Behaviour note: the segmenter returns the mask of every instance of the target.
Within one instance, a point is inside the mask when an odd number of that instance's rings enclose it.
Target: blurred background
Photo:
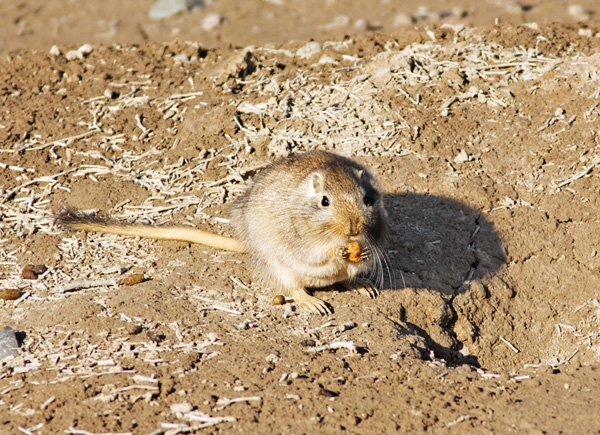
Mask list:
[[[164,42],[176,39],[199,42],[206,48],[227,45],[243,47],[251,45],[281,44],[294,40],[338,40],[347,35],[369,32],[389,33],[399,28],[448,24],[454,25],[479,26],[498,22],[531,23],[567,22],[597,30],[600,20],[600,0],[563,1],[559,0],[465,0],[443,1],[432,0],[412,1],[386,0],[145,0],[47,0],[13,1],[2,0],[0,4],[0,55],[30,49],[45,51],[55,44],[61,47],[76,46],[83,44]]]

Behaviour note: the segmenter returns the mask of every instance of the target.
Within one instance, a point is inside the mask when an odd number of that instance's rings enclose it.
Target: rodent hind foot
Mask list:
[[[297,289],[290,292],[290,295],[294,300],[302,309],[310,312],[317,313],[323,315],[333,314],[334,311],[330,304],[324,301],[319,298],[312,296],[307,293],[305,289]]]
[[[357,292],[362,295],[372,298],[379,296],[380,290],[369,280],[365,278],[356,278],[352,280],[347,280],[342,282],[343,286],[348,290],[352,290]]]

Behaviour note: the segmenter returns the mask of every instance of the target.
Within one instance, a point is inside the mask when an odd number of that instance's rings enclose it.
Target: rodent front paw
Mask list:
[[[359,262],[369,257],[370,253],[370,248],[366,247],[361,248],[359,243],[355,241],[356,242],[351,242],[346,245],[344,249],[344,258],[352,262]]]
[[[337,246],[339,247],[332,248],[330,252],[330,257],[333,259],[347,259],[348,257],[348,253],[345,246]]]

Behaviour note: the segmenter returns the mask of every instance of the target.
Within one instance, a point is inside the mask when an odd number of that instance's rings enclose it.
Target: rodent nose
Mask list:
[[[348,236],[353,237],[358,236],[360,232],[361,227],[359,219],[351,218],[349,221],[348,230],[347,232]]]

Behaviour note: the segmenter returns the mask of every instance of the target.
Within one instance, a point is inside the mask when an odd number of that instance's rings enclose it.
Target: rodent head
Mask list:
[[[307,236],[318,236],[323,245],[343,245],[352,241],[358,241],[360,245],[370,247],[374,244],[380,244],[385,237],[387,228],[386,213],[374,177],[365,169],[356,164],[342,165],[338,164],[316,169],[307,176],[302,184],[303,197],[302,212],[302,218],[306,224],[299,226],[310,232]]]

